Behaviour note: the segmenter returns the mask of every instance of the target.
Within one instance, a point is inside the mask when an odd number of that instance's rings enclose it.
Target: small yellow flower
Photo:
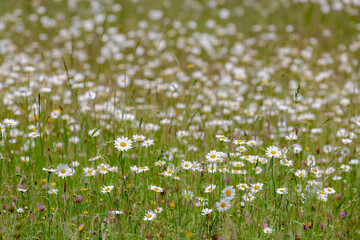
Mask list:
[[[52,210],[50,211],[55,211],[55,208],[53,207],[49,208]]]
[[[170,203],[170,207],[173,208],[175,207],[175,203],[171,202],[173,203]]]
[[[88,189],[84,188],[81,188],[81,191],[86,191]]]
[[[88,214],[88,211],[85,211],[82,213],[87,214]]]
[[[47,179],[43,179],[42,182],[45,182],[43,183],[47,182]]]
[[[82,231],[84,228],[84,224],[81,224],[79,227],[79,231]]]
[[[126,187],[126,188],[130,188],[131,186],[131,184],[127,184]]]
[[[306,150],[309,151],[311,149],[308,147],[306,147]]]
[[[192,233],[188,232],[186,235],[187,238],[190,238],[192,235]]]
[[[311,227],[312,225],[312,223],[310,222],[308,222],[308,226]]]
[[[56,186],[56,182],[54,182],[50,185],[55,186]]]

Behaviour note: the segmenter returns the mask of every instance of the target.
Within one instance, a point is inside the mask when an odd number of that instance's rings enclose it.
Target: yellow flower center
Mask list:
[[[63,174],[67,171],[65,169],[61,169],[61,173]]]
[[[122,147],[126,147],[126,143],[125,142],[121,142],[120,145]]]
[[[226,203],[221,203],[221,205],[219,205],[223,208],[224,208],[226,207]]]
[[[227,190],[226,193],[227,196],[230,196],[231,194],[231,190]]]

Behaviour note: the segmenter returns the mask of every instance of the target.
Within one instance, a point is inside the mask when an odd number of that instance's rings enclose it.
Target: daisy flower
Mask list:
[[[289,167],[293,165],[293,161],[291,160],[283,159],[285,160],[280,160],[280,164],[284,165],[285,166]]]
[[[251,193],[246,193],[248,194],[244,194],[242,197],[245,202],[250,202],[254,200],[255,198],[255,196]]]
[[[324,152],[327,153],[331,152],[333,149],[334,148],[330,145],[325,145],[323,148]]]
[[[21,161],[25,162],[29,162],[30,160],[29,156],[22,156],[20,157]]]
[[[215,164],[210,164],[208,167],[208,172],[211,173],[215,173],[217,170],[217,165]]]
[[[246,141],[238,139],[239,140],[234,140],[233,143],[237,145],[241,145],[246,144]]]
[[[139,173],[139,168],[136,166],[131,166],[130,169],[132,172]]]
[[[183,169],[188,169],[192,168],[192,163],[188,161],[183,161],[181,165]]]
[[[92,129],[88,131],[88,135],[91,137],[95,137],[100,135],[100,130],[98,129]]]
[[[192,191],[190,191],[184,190],[183,193],[183,197],[184,195],[185,199],[192,199],[192,198],[194,195]]]
[[[144,172],[149,170],[149,167],[147,166],[141,166],[143,167],[139,167],[139,172]],[[168,170],[169,170],[169,169],[168,168]]]
[[[95,157],[91,157],[89,160],[89,161],[93,162],[101,158],[101,156],[93,156]]]
[[[240,146],[235,149],[239,152],[245,152],[246,151],[246,147],[242,146]]]
[[[349,172],[351,169],[351,167],[347,165],[344,165],[344,164],[340,166],[340,170],[341,169],[345,172]]]
[[[342,177],[340,176],[335,176],[334,175],[333,180],[338,181],[342,179]]]
[[[239,190],[246,190],[248,187],[249,186],[245,183],[239,183],[237,186]]]
[[[159,193],[159,192],[163,192],[163,188],[153,185],[152,184],[149,188],[149,189]]]
[[[23,213],[24,212],[23,208],[18,208],[16,211],[19,213]]]
[[[271,146],[267,148],[266,151],[266,156],[270,158],[272,157],[276,157],[276,158],[280,155],[280,151],[278,147],[275,146]]]
[[[123,75],[119,75],[117,78],[116,82],[119,87],[124,88],[130,84],[130,79],[127,75],[121,74]]]
[[[51,189],[47,192],[50,194],[54,194],[57,195],[58,193],[58,189],[53,188],[55,189]]]
[[[146,148],[154,145],[154,140],[150,139],[146,139],[148,140],[143,141],[142,146],[145,146]]]
[[[325,195],[318,194],[320,195],[317,195],[317,199],[323,202],[327,202],[328,198],[327,200],[327,195],[323,194]]]
[[[314,155],[309,155],[307,158],[307,165],[310,166],[314,166],[316,163]]]
[[[307,176],[307,171],[305,170],[298,170],[295,172],[295,176],[299,177],[304,178]]]
[[[14,127],[18,125],[19,123],[18,121],[11,119],[4,119],[3,122],[5,125],[5,126],[10,127]]]
[[[205,215],[203,216],[210,214],[213,210],[208,208],[204,208],[203,210],[202,208],[202,212],[201,215]]]
[[[133,135],[132,140],[133,138],[133,141],[137,142],[141,142],[141,141],[145,140],[145,136],[141,135]]]
[[[273,231],[271,228],[267,227],[265,227],[263,231],[263,232],[267,234],[271,234]]]
[[[108,173],[110,166],[107,164],[101,163],[103,164],[101,164],[97,167],[98,171],[102,174],[104,174]]]
[[[212,184],[210,185],[205,187],[205,191],[203,192],[208,193],[209,193],[213,191],[216,187],[216,185]]]
[[[206,156],[207,161],[211,162],[215,162],[216,160],[220,158],[220,154],[215,150],[213,150],[209,152]]]
[[[178,138],[180,138],[188,136],[188,132],[184,131],[178,131],[176,134]]]
[[[253,147],[257,145],[257,142],[255,140],[251,140],[246,143],[249,147],[250,146]]]
[[[132,146],[132,141],[126,137],[118,137],[115,141],[115,148],[116,148],[121,151],[125,151],[129,150]]]
[[[230,140],[223,135],[216,135],[215,137],[221,141],[224,142],[230,142]]]
[[[163,210],[163,208],[159,207],[158,206],[155,210],[156,214],[158,214],[162,212]]]
[[[216,205],[219,212],[227,211],[231,206],[230,201],[227,199],[222,199],[218,202],[216,202]]]
[[[203,171],[201,167],[202,167],[200,163],[196,162],[193,162],[192,165],[192,170],[195,171],[199,171],[199,172]]]
[[[143,219],[143,220],[148,221],[152,221],[156,216],[156,214],[151,210],[148,211],[148,212]]]
[[[224,198],[231,200],[235,197],[235,188],[232,186],[228,186],[222,190],[222,195],[220,195]]]
[[[251,184],[250,188],[251,186],[251,191],[252,193],[256,193],[261,190],[262,190],[263,184],[261,183],[254,183],[256,184]]]
[[[56,169],[55,173],[60,177],[64,178],[70,175],[70,169],[68,165],[66,164],[59,164]]]
[[[286,188],[279,188],[275,191],[279,194],[282,195],[283,194],[287,194],[288,193]]]
[[[95,176],[96,172],[97,171],[92,168],[84,168],[83,171],[84,169],[85,176]]]
[[[332,194],[336,192],[335,189],[331,188],[325,188],[322,190],[326,193],[324,194],[330,195],[328,194]]]
[[[233,161],[232,164],[234,167],[242,167],[246,165],[242,162],[238,161]]]
[[[298,137],[295,133],[291,133],[285,137],[285,139],[290,141],[293,140],[297,140],[298,138]]]
[[[255,174],[261,174],[262,170],[263,171],[261,167],[259,166],[258,165],[255,169]]]
[[[101,190],[102,193],[108,193],[112,191],[114,187],[115,186],[109,185],[111,186],[104,186]]]
[[[161,166],[165,164],[167,162],[160,160],[156,162],[155,161],[155,166]]]
[[[40,134],[36,131],[30,133],[27,135],[31,138],[36,138],[40,136]]]
[[[345,144],[349,144],[353,141],[352,140],[348,138],[344,138],[343,140],[342,138],[342,142]]]

